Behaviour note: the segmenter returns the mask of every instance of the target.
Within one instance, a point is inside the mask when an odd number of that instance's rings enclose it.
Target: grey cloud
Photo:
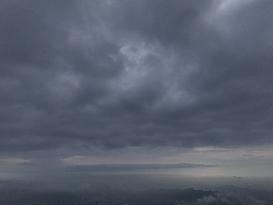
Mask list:
[[[88,165],[89,166],[85,165],[80,166],[80,165],[75,166],[67,167],[68,170],[79,171],[99,172],[106,172],[133,171],[141,171],[150,170],[179,169],[195,168],[216,167],[216,165],[197,164],[185,163],[180,163],[178,164],[108,164]]]
[[[273,74],[272,63],[273,46],[272,35],[272,25],[273,15],[270,11],[273,5],[271,1],[251,1],[220,10],[218,1],[151,1],[134,1],[130,0],[116,1],[69,1],[47,2],[30,0],[22,2],[14,0],[0,2],[0,46],[0,120],[1,152],[9,153],[13,152],[40,151],[77,148],[78,152],[97,146],[108,149],[129,146],[162,146],[167,145],[189,147],[212,145],[219,146],[230,146],[272,143],[272,78]]]

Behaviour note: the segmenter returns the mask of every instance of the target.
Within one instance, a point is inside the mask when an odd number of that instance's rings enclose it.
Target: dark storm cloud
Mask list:
[[[0,134],[1,138],[0,147],[2,152],[43,150],[74,147],[80,150],[95,146],[110,148],[129,146],[160,146],[169,145],[189,147],[208,145],[222,146],[263,143],[272,143],[272,110],[273,40],[272,13],[273,3],[269,1],[246,1],[238,2],[229,0],[219,1],[144,0],[100,1],[65,1],[49,2],[33,0],[21,1],[14,0],[0,2],[0,63]]]

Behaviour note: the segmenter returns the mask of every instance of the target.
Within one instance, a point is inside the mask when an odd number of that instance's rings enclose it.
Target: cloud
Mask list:
[[[31,161],[27,159],[19,158],[3,158],[1,159],[0,160],[0,166],[14,166],[23,165],[31,163]]]
[[[86,171],[95,172],[105,172],[126,171],[135,171],[156,170],[166,170],[177,169],[198,168],[204,168],[217,167],[217,165],[201,164],[187,163],[165,164],[112,164],[92,164],[87,160],[83,158],[77,157],[69,157],[71,158],[67,158],[63,159],[63,163],[66,165],[66,169]]]
[[[90,150],[93,146],[108,149],[131,146],[174,146],[190,148],[201,146],[234,146],[264,144],[272,144],[272,78],[273,74],[272,65],[273,44],[272,35],[272,1],[245,1],[238,5],[233,1],[206,1],[157,0],[87,1],[61,1],[49,3],[38,0],[16,1],[18,0],[0,2],[0,46],[0,122],[0,151],[6,155],[38,151],[45,152],[67,150],[80,153]]]

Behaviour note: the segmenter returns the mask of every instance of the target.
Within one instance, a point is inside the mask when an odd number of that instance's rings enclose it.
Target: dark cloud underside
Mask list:
[[[0,152],[17,152],[54,149],[76,146],[80,150],[95,146],[110,148],[130,146],[162,146],[167,145],[189,147],[213,145],[217,146],[242,145],[272,143],[273,126],[272,103],[273,69],[273,2],[269,0],[238,1],[160,0],[124,0],[118,1],[110,0],[80,1],[64,0],[51,2],[38,0],[3,0],[0,5]]]

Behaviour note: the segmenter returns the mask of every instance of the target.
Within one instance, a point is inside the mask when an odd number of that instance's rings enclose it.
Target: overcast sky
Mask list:
[[[148,163],[167,164],[193,163],[190,167],[197,163],[201,166],[234,164],[232,170],[236,170],[236,166],[254,164],[260,167],[259,174],[266,175],[273,159],[273,110],[272,106],[273,82],[273,1],[269,0],[61,0],[55,1],[33,0],[0,0],[0,166],[5,167],[30,166],[41,162],[50,164],[81,165],[103,163],[109,164],[136,163],[143,164]]]

